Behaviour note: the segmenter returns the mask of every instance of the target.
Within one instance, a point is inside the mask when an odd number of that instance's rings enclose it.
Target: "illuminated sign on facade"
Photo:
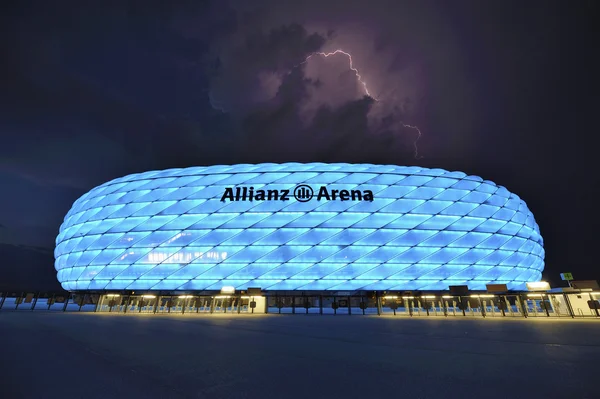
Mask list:
[[[319,201],[323,200],[360,201],[367,201],[372,202],[374,198],[372,190],[350,190],[344,189],[338,190],[336,189],[328,190],[326,186],[319,187],[315,196],[314,190],[311,186],[304,184],[296,186],[293,190],[285,189],[274,190],[266,189],[257,189],[256,192],[254,187],[227,187],[221,199],[222,202],[229,201],[278,201],[289,201],[293,199],[300,202],[307,202],[313,199]]]

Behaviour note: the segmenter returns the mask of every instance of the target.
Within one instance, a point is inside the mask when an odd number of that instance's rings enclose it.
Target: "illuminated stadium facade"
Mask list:
[[[55,264],[58,280],[69,291],[219,291],[224,287],[234,287],[238,291],[257,286],[268,293],[285,291],[336,292],[413,290],[430,291],[447,290],[450,285],[468,285],[471,290],[485,290],[487,284],[505,284],[512,290],[525,289],[525,283],[540,280],[544,264],[543,240],[533,216],[523,201],[503,187],[477,177],[438,169],[362,164],[289,163],[200,167],[147,172],[118,178],[93,189],[77,200],[65,218],[56,241]]]

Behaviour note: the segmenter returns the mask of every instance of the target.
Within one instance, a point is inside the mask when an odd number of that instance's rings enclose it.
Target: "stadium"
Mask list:
[[[232,291],[240,292],[253,288],[269,294],[285,292],[346,292],[443,291],[454,285],[466,285],[471,290],[485,290],[487,284],[505,284],[511,290],[524,290],[527,282],[540,281],[544,263],[543,240],[533,216],[523,200],[503,187],[479,177],[439,169],[363,164],[288,163],[197,167],[140,173],[112,180],[91,190],[76,201],[66,216],[56,240],[55,263],[58,281],[70,292],[119,292],[123,291],[187,293]]]

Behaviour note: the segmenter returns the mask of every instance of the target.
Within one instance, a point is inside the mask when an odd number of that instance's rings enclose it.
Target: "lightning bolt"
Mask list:
[[[373,99],[374,101],[379,102],[380,100],[372,95],[368,89],[367,84],[362,78],[357,68],[355,68],[351,54],[347,52],[340,49],[330,52],[315,52],[307,56],[304,61],[295,66],[297,67],[304,64],[309,61],[312,57],[317,56],[322,56],[326,58],[334,55],[341,54],[347,57],[349,63],[349,67],[355,74],[359,83],[363,86],[364,92],[367,96]],[[414,159],[420,159],[424,157],[418,153],[418,149],[417,142],[422,137],[422,133],[418,127],[414,125],[405,124],[404,122],[400,121],[401,125],[405,128],[411,129],[417,132],[417,137],[413,143],[414,149]]]
[[[380,101],[378,99],[371,95],[368,89],[366,82],[363,81],[361,76],[358,70],[353,65],[352,55],[340,49],[331,52],[327,53],[323,52],[316,52],[309,55],[301,64],[305,64],[309,59],[316,55],[322,56],[326,58],[338,54],[343,54],[348,58],[349,62],[349,67],[355,74],[359,82],[363,87],[366,95],[376,101]]]

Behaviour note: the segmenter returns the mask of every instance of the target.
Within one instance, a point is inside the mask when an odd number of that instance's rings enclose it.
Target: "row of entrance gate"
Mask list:
[[[287,296],[207,295],[160,295],[142,294],[138,295],[106,294],[72,294],[52,295],[36,293],[0,293],[0,310],[43,310],[86,311],[114,313],[177,314],[204,313],[261,313],[284,314],[379,315],[388,315],[417,317],[421,316],[492,317],[565,317],[578,318],[583,317],[600,318],[600,292],[580,292],[551,294],[542,293],[503,295],[481,294],[465,296],[433,295],[408,296],[396,295],[376,296],[372,297],[351,295],[347,296],[329,296],[325,295],[301,296]]]
[[[246,296],[230,296],[226,295],[210,296],[195,296],[191,295],[177,296],[158,296],[152,295],[126,296],[106,294],[101,296],[95,311],[100,312],[133,313],[151,313],[155,314],[174,313],[248,313],[264,313],[264,309],[257,309],[257,298]]]
[[[600,317],[599,293],[586,293],[572,294],[534,294],[512,295],[490,295],[450,296],[446,295],[400,296],[391,295],[373,298],[352,296],[332,296],[268,297],[268,313],[289,314],[330,314],[337,315],[368,314],[406,316],[437,316],[526,317]]]

